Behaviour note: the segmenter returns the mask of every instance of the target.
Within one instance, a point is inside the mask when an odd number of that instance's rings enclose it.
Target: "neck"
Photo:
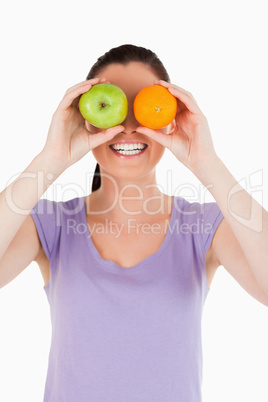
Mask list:
[[[88,213],[102,214],[109,215],[110,218],[115,220],[117,219],[121,220],[134,217],[141,220],[145,217],[151,216],[152,218],[157,214],[165,214],[167,210],[167,196],[159,190],[156,180],[156,174],[155,169],[142,177],[134,178],[120,178],[113,176],[107,172],[101,171],[101,187],[90,195],[87,207]]]

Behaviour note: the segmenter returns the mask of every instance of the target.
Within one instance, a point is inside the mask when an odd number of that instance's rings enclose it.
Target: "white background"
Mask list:
[[[191,92],[208,119],[216,151],[237,180],[245,179],[248,186],[250,175],[255,188],[246,187],[268,209],[267,116],[268,104],[267,13],[265,0],[243,1],[232,0],[218,1],[137,1],[133,2],[101,1],[11,1],[3,3],[0,10],[1,48],[1,123],[0,154],[1,168],[0,187],[1,191],[21,172],[43,148],[52,114],[68,87],[84,80],[91,66],[99,56],[113,47],[128,43],[150,48],[160,57],[170,74],[172,82]],[[267,380],[268,376],[268,319],[267,308],[247,294],[221,266],[215,276],[204,308],[203,319],[203,353],[204,359],[203,392],[204,402],[268,402]],[[33,262],[16,279],[0,290],[0,400],[4,402],[26,401],[31,402],[42,402],[51,334],[49,307],[43,287],[43,280],[37,264]],[[96,161],[89,153],[60,177],[55,191],[48,191],[48,198],[65,200],[90,191],[91,183],[86,183],[86,173],[94,170]],[[159,183],[169,195],[190,184],[202,192],[202,187],[193,175],[167,150],[157,169]]]

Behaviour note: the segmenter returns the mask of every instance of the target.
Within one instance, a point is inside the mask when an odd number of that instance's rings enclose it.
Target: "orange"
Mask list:
[[[177,109],[177,101],[175,97],[169,92],[167,88],[159,85],[152,85],[144,88],[138,93],[134,101],[134,114],[137,121],[143,126],[153,129],[160,129],[165,127],[173,121],[176,115]]]

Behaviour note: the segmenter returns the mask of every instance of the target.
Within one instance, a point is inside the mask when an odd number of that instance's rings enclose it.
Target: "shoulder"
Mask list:
[[[195,221],[198,218],[205,220],[213,220],[217,216],[222,214],[219,207],[215,201],[201,203],[195,201],[191,202],[182,197],[178,196],[174,196],[174,207],[176,214],[180,216],[183,219]]]
[[[68,219],[71,218],[79,219],[79,215],[84,207],[84,197],[77,197],[66,201],[57,201],[44,198],[38,201],[31,211],[31,214],[33,219],[43,248],[48,258],[51,259],[57,250],[57,245],[68,223]],[[40,254],[39,258],[42,258],[42,254]]]
[[[58,213],[66,213],[68,214],[75,213],[82,210],[84,207],[84,197],[77,197],[64,201],[60,201],[52,200],[45,198],[40,199],[35,205],[31,211],[32,215],[54,215]]]
[[[214,235],[219,225],[223,218],[223,215],[219,207],[215,201],[202,203],[196,201],[192,202],[188,201],[182,197],[174,197],[174,209],[175,219],[178,223],[180,233],[190,235],[196,238],[201,245],[204,254],[206,254],[211,244]]]

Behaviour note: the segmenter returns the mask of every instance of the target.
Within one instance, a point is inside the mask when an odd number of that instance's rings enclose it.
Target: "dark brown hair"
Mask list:
[[[102,56],[98,58],[96,62],[92,67],[87,75],[87,79],[91,79],[99,75],[102,70],[109,65],[116,63],[125,65],[131,62],[141,62],[150,66],[159,79],[170,82],[170,78],[163,64],[156,54],[150,50],[143,47],[139,47],[134,45],[129,44],[125,44],[115,48],[111,49]],[[94,174],[92,185],[92,192],[98,189],[101,185],[100,168],[97,162]]]

